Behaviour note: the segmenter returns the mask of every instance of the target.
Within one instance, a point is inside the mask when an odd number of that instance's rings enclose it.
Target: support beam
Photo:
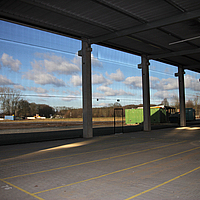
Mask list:
[[[82,57],[82,86],[83,104],[83,137],[85,138],[89,138],[93,137],[92,120],[92,93],[91,74],[91,51],[92,51],[90,43],[89,44],[88,40],[82,40],[82,48],[81,53],[79,50],[79,55],[83,56]]]
[[[144,116],[143,129],[145,131],[151,131],[151,127],[150,110],[150,96],[149,79],[149,62],[146,56],[143,55],[141,58],[141,64],[137,66],[139,67],[137,68],[142,68],[142,78],[143,96],[143,118]]]
[[[179,94],[180,110],[180,126],[182,127],[186,126],[186,120],[185,105],[185,94],[184,79],[184,71],[183,67],[180,67],[179,65],[178,69],[178,73],[175,74],[175,76],[178,76],[179,80]]]
[[[101,36],[97,37],[91,39],[91,43],[97,43],[112,39],[119,37],[123,37],[124,36],[136,33],[153,29],[169,25],[193,19],[198,18],[200,17],[200,10],[193,10],[195,11],[181,13],[181,14],[173,16],[156,21],[151,22],[136,26],[121,30]]]
[[[126,9],[123,8],[106,0],[91,0],[110,9],[117,12],[129,17],[130,19],[130,17],[142,23],[145,23],[146,21],[136,15],[135,15],[131,12]]]
[[[184,66],[184,69],[188,70],[187,69],[192,71],[200,73],[200,64],[198,65],[199,64],[195,65],[190,65]]]
[[[200,48],[198,48],[194,49],[184,50],[180,51],[167,53],[163,54],[153,55],[148,56],[149,59],[157,59],[166,58],[178,56],[193,54],[200,53]]]
[[[45,10],[59,14],[65,16],[69,17],[73,19],[76,19],[85,23],[91,24],[91,25],[99,27],[109,31],[114,31],[112,27],[105,25],[101,24],[103,23],[98,23],[96,20],[94,23],[94,21],[88,18],[82,16],[78,14],[76,14],[72,12],[67,11],[55,6],[55,5],[49,3],[41,2],[43,1],[31,0],[21,0],[21,1],[26,3],[37,7]]]

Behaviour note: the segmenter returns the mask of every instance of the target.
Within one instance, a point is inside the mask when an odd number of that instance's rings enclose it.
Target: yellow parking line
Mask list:
[[[191,149],[181,152],[174,154],[164,157],[150,161],[140,164],[127,168],[119,170],[109,173],[105,174],[95,177],[88,179],[87,179],[77,182],[72,183],[65,185],[53,188],[41,191],[35,193],[33,194],[38,194],[50,191],[57,189],[59,189],[65,187],[71,186],[77,184],[89,181],[98,179],[104,177],[118,173],[126,171],[134,168],[139,167],[152,163],[159,161],[175,156],[185,153],[195,150],[200,148],[200,147],[196,147],[196,148]]]
[[[46,170],[30,173],[18,175],[10,177],[7,177],[3,179],[5,180],[19,177],[33,175],[41,173],[50,172],[56,170],[66,169],[66,168],[78,166],[82,165],[89,164],[102,161],[108,160],[121,157],[130,155],[138,153],[146,152],[147,151],[154,150],[162,148],[171,146],[177,144],[179,144],[184,142],[186,141],[182,141],[180,142],[174,143],[161,146],[147,149],[142,150],[129,153],[115,156],[105,158],[101,159],[95,160],[90,161],[76,164],[65,166],[57,168],[53,168],[53,169]]]
[[[68,155],[62,156],[53,157],[49,158],[41,159],[29,161],[9,164],[5,165],[1,165],[1,167],[6,166],[10,166],[18,164],[21,164],[30,163],[44,161],[50,160],[63,158],[67,157],[72,156],[82,155],[91,153],[100,152],[104,151],[109,150],[115,149],[127,146],[131,146],[135,145],[148,143],[153,142],[155,142],[160,140],[162,139],[158,139],[158,140],[151,141],[138,143],[136,144],[124,145],[110,148],[97,150],[93,151],[91,151],[80,153]],[[14,158],[16,157],[11,157]]]
[[[175,180],[184,176],[197,170],[200,169],[200,166],[196,168],[183,174],[169,180],[154,187],[144,191],[140,193],[126,199],[124,200],[129,200],[139,196],[155,189],[162,186]]]
[[[1,181],[19,190],[31,196],[37,198],[35,199],[44,200],[44,199],[39,197],[34,194],[27,191],[11,183],[2,179],[0,179],[0,181]]]

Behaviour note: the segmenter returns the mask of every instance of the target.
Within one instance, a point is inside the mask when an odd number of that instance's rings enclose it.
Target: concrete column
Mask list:
[[[179,94],[180,110],[180,126],[186,126],[186,121],[185,106],[185,94],[184,79],[184,69],[182,67],[178,67],[178,71],[179,85]]]
[[[150,95],[149,78],[149,62],[146,56],[142,56],[141,59],[141,64],[138,65],[138,68],[142,68],[142,79],[143,97],[143,115],[144,121],[143,130],[146,131],[151,131],[151,126],[150,109]]]
[[[82,86],[83,104],[83,137],[85,138],[89,138],[93,137],[92,120],[92,92],[91,73],[91,51],[92,51],[90,43],[89,44],[88,40],[82,40],[82,52],[81,50],[82,58]],[[79,54],[80,56],[80,51]]]

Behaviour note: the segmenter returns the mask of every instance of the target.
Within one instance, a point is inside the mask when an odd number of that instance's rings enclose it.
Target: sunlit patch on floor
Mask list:
[[[175,129],[182,130],[196,130],[200,129],[200,127],[179,127]]]

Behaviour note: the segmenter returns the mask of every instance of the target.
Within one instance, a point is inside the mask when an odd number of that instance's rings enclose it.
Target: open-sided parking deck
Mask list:
[[[69,200],[76,199],[113,199],[117,200],[128,199],[188,199],[192,200],[199,199],[200,195],[200,126],[196,125],[190,127],[162,129],[149,132],[138,132],[97,137],[90,139],[80,139],[63,140],[35,143],[0,146],[1,155],[0,168],[1,172],[0,177],[0,191],[1,200],[16,199],[31,199],[60,200],[65,199]]]

